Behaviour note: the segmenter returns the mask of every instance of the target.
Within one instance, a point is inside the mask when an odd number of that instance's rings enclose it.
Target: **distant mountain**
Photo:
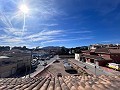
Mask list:
[[[61,47],[57,46],[48,46],[46,47],[41,48],[43,49],[61,49]]]

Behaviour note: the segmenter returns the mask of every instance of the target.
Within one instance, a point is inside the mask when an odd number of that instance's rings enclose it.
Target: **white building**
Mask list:
[[[77,53],[75,53],[75,60],[81,61],[80,60],[80,58],[81,54]]]

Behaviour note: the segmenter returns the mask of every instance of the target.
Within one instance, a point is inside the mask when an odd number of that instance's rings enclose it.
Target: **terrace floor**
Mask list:
[[[61,72],[62,76],[70,75],[76,75],[74,70],[69,72],[70,71],[66,72],[63,64],[63,60],[61,59],[62,60],[58,60],[61,62],[55,62],[52,64],[47,68],[37,75],[38,76],[44,76],[48,74],[50,74],[55,77],[56,77],[59,72],[60,74]],[[73,74],[72,73],[73,71]]]

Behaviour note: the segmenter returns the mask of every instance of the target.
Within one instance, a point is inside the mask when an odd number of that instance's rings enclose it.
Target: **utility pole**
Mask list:
[[[33,51],[31,49],[31,54],[30,63],[29,61],[30,67],[29,66],[30,69],[29,73],[29,77],[30,79],[31,69],[31,64]]]
[[[26,79],[27,71],[27,65],[25,64],[26,71],[25,72],[25,77]],[[27,61],[28,63],[28,58]]]
[[[95,67],[95,76],[96,74],[96,65]]]

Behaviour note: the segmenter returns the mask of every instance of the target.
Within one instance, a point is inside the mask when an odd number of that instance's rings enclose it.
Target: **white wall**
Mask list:
[[[80,54],[76,54],[75,52],[75,60],[81,61],[80,60]]]

